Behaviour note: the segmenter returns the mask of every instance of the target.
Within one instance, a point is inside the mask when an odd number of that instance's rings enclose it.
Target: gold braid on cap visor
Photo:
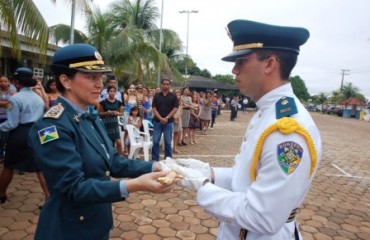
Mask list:
[[[103,65],[104,63],[104,61],[100,60],[95,60],[91,61],[87,61],[75,63],[69,65],[70,68],[74,68],[83,67],[97,65]]]
[[[262,43],[251,43],[247,44],[239,45],[233,47],[233,51],[237,51],[242,50],[254,48],[263,48],[264,44]]]
[[[268,135],[276,131],[278,131],[283,134],[286,135],[296,132],[297,133],[304,137],[307,142],[311,158],[311,165],[309,177],[311,177],[315,169],[317,162],[317,154],[314,142],[311,136],[307,130],[294,119],[289,117],[284,117],[279,120],[275,123],[271,125],[262,133],[257,142],[255,151],[254,153],[250,170],[250,177],[252,182],[256,180],[257,174],[257,165],[259,162],[263,144]]]

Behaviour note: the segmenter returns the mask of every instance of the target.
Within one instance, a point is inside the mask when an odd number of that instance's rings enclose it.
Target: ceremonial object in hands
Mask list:
[[[182,179],[183,177],[183,176],[179,174],[175,171],[170,171],[165,177],[161,177],[157,178],[157,181],[161,183],[163,185],[169,185],[173,184],[174,180],[177,178]]]

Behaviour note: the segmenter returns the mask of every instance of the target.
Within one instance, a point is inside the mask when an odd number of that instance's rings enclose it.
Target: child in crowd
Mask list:
[[[128,124],[134,125],[139,131],[142,126],[142,120],[140,112],[138,106],[135,106],[131,108],[130,113],[128,120]],[[125,148],[126,146],[128,151],[130,146],[130,141],[128,135],[127,137],[128,133],[126,129],[125,136]]]

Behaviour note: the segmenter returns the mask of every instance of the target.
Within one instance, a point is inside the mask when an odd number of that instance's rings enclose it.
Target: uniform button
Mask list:
[[[107,171],[105,172],[106,176],[110,176],[110,171]]]
[[[80,216],[79,219],[80,221],[84,221],[84,216]]]

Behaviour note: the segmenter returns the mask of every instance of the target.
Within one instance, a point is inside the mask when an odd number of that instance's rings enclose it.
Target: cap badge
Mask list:
[[[102,60],[102,57],[99,52],[95,51],[95,56],[97,60]]]

